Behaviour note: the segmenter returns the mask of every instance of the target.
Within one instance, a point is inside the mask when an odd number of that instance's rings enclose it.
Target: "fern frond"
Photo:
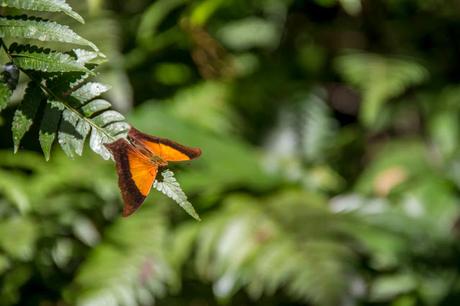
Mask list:
[[[214,282],[214,292],[217,297],[225,299],[234,294],[237,290],[245,288],[254,299],[258,298],[263,294],[272,294],[278,290],[287,290],[293,297],[319,305],[338,305],[347,299],[352,298],[348,281],[353,272],[351,248],[340,239],[340,232],[331,229],[331,225],[339,221],[334,215],[321,207],[316,196],[302,193],[285,193],[260,202],[248,197],[236,196],[227,202],[224,210],[213,216],[209,216],[197,236],[196,267],[199,275]],[[293,211],[297,212],[295,216],[291,215]]]
[[[51,73],[56,72],[81,72],[90,73],[89,69],[69,55],[48,49],[39,48],[32,46],[12,45],[10,48],[10,54],[15,65],[24,70],[33,70]]]
[[[59,24],[53,21],[50,21],[34,17],[21,16],[17,17],[0,17],[0,38],[18,38],[35,39],[41,41],[50,41],[61,42],[79,45],[89,46],[95,51],[99,51],[95,44],[83,38],[77,34],[67,26]]]
[[[172,280],[172,272],[167,259],[165,250],[167,236],[165,220],[154,207],[147,207],[134,219],[124,219],[116,222],[108,229],[106,242],[95,247],[83,264],[74,282],[73,287],[69,288],[69,297],[71,293],[72,304],[80,306],[99,305],[109,300],[111,305],[152,305],[154,297],[164,295],[167,286]],[[132,240],[133,235],[138,238]]]
[[[383,104],[391,98],[396,97],[404,92],[408,87],[419,84],[428,77],[428,72],[423,66],[413,60],[390,57],[386,57],[374,54],[364,53],[351,53],[340,56],[336,61],[336,65],[339,72],[352,84],[362,90],[363,96],[363,102],[360,115],[364,124],[369,125],[373,124],[376,120]]]
[[[0,6],[7,7],[11,7],[19,9],[35,11],[46,12],[61,12],[76,20],[81,23],[84,23],[84,19],[77,13],[63,0],[26,0],[28,1],[20,0],[0,0]]]
[[[14,147],[14,152],[17,153],[22,138],[32,125],[37,112],[40,105],[42,101],[45,97],[38,83],[31,81],[26,90],[21,104],[16,111],[14,115],[12,124],[12,128]]]
[[[163,193],[167,196],[172,199],[180,206],[191,216],[196,220],[201,221],[199,216],[192,205],[188,200],[186,194],[182,190],[179,184],[175,178],[173,172],[167,169],[161,173],[163,180],[161,181],[156,180],[153,185],[154,188]]]

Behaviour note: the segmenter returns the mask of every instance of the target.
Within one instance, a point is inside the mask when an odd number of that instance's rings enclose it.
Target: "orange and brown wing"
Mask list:
[[[153,163],[147,158],[137,151],[133,149],[131,145],[124,139],[120,139],[112,143],[105,145],[111,152],[115,160],[119,181],[119,185],[124,203],[123,216],[128,216],[137,210],[143,202],[149,193],[156,176],[158,169],[157,165]]]
[[[197,148],[188,147],[175,142],[168,139],[158,137],[145,134],[132,127],[131,126],[128,136],[131,141],[135,143],[139,143],[146,148],[151,152],[156,155],[160,156],[163,160],[168,161],[185,161],[193,159],[199,157],[201,154],[201,150]]]

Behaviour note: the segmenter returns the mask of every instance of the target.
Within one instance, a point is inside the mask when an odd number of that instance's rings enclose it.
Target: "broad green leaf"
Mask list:
[[[77,99],[82,103],[84,103],[93,99],[108,91],[110,87],[100,83],[94,82],[88,82],[76,90],[72,93],[72,97],[76,98]]]
[[[58,141],[61,147],[69,158],[73,158],[75,153],[80,156],[82,155],[85,140],[90,130],[90,124],[84,120],[76,113],[67,109],[65,109],[62,114],[62,117],[58,133]]]
[[[49,160],[52,146],[53,142],[54,142],[61,117],[61,113],[64,108],[59,102],[53,102],[48,101],[45,109],[43,118],[41,124],[39,134],[39,141],[46,160]]]
[[[20,0],[0,0],[0,6],[7,7],[12,7],[20,9],[27,10],[46,12],[61,12],[73,18],[81,23],[84,23],[84,19],[77,13],[67,4],[65,0],[26,0],[28,1]]]
[[[100,99],[96,99],[82,106],[80,110],[85,117],[91,117],[95,114],[105,110],[109,109],[111,106],[110,102]]]
[[[5,108],[6,108],[8,102],[12,94],[12,90],[5,84],[6,83],[0,82],[0,111]]]
[[[14,146],[14,150],[15,154],[18,151],[21,140],[25,134],[31,127],[36,114],[41,102],[44,97],[43,92],[40,87],[40,85],[35,82],[30,82],[25,92],[23,100],[21,104],[17,109],[14,115],[12,125],[12,130]]]
[[[84,65],[78,62],[69,55],[67,54],[56,52],[45,53],[43,52],[30,52],[26,51],[22,52],[14,52],[14,50],[11,54],[14,60],[14,63],[19,67],[25,70],[36,70],[46,72],[71,72],[75,71],[82,72],[90,72]]]
[[[100,155],[103,159],[107,160],[111,158],[111,154],[104,145],[104,144],[109,143],[113,141],[113,139],[111,139],[105,134],[100,130],[94,127],[92,127],[92,129],[90,139],[90,148],[96,153]]]
[[[92,119],[95,124],[101,127],[103,127],[111,123],[116,122],[122,121],[125,119],[124,116],[117,112],[112,110],[109,110],[99,115]]]
[[[73,44],[89,46],[94,50],[98,52],[98,48],[91,42],[83,38],[77,34],[67,26],[56,23],[52,21],[48,21],[36,18],[10,17],[0,17],[0,38],[18,38],[35,39],[41,41],[52,41],[69,43]]]
[[[181,188],[180,185],[175,178],[173,172],[167,169],[161,173],[163,180],[161,181],[155,180],[153,187],[175,201],[180,206],[191,216],[196,220],[201,221],[200,217],[195,210],[193,206],[188,200],[186,195]]]

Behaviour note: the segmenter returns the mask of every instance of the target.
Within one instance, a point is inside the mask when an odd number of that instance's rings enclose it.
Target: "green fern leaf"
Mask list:
[[[188,200],[186,195],[181,188],[180,185],[175,178],[173,172],[167,169],[161,173],[163,179],[161,182],[156,180],[154,183],[153,187],[175,201],[180,206],[191,216],[196,220],[201,221],[200,217],[195,210],[193,206]]]
[[[74,11],[72,9],[64,0],[26,0],[28,1],[20,0],[0,0],[0,6],[7,7],[12,7],[20,9],[27,10],[47,12],[61,12],[73,18],[81,23],[84,23],[84,19],[80,15]]]
[[[396,97],[401,94],[410,86],[416,85],[427,79],[428,73],[424,67],[412,60],[379,56],[381,55],[362,53],[351,53],[339,57],[336,61],[336,65],[338,70],[348,81],[362,90],[363,94],[363,102],[360,115],[363,123],[369,126],[375,123],[381,110],[383,104],[390,99]]]
[[[113,139],[111,139],[100,130],[98,128],[92,127],[90,138],[90,148],[96,153],[100,155],[103,159],[107,160],[111,158],[111,154],[104,145],[113,141]]]
[[[8,87],[8,85],[2,82],[0,82],[0,111],[4,109],[7,105],[10,98],[12,94],[12,90]]]
[[[93,63],[94,60],[101,56],[101,53],[99,52],[95,52],[82,49],[74,49],[72,50],[76,57],[78,62],[82,64],[86,64],[91,63],[96,64],[100,64],[100,62]]]
[[[96,99],[81,107],[81,109],[80,109],[82,113],[85,117],[91,117],[95,114],[105,110],[109,109],[111,106],[110,102],[107,101],[102,99]]]
[[[19,50],[11,52],[11,55],[15,64],[22,69],[27,70],[33,70],[47,72],[82,72],[91,73],[84,65],[73,59],[70,55],[58,52],[47,52],[41,49],[34,49],[38,51],[26,51],[28,50],[21,51]]]
[[[127,133],[130,128],[130,126],[128,123],[124,122],[114,122],[104,127],[104,130],[110,135],[114,137],[117,136],[123,136],[120,134],[124,133]]]
[[[82,155],[85,140],[90,130],[90,125],[76,113],[70,110],[66,109],[62,112],[62,117],[61,122],[58,133],[58,141],[65,154],[71,158],[74,158],[75,153],[80,156]]]
[[[31,127],[36,114],[41,102],[44,97],[43,92],[40,87],[40,85],[35,82],[30,82],[26,90],[22,103],[16,111],[14,115],[12,124],[12,128],[14,147],[14,152],[17,153],[21,140],[25,134]]]
[[[48,161],[50,157],[51,149],[55,139],[61,117],[61,114],[64,109],[64,107],[61,103],[52,101],[48,101],[45,109],[40,128],[39,135],[39,141],[46,160]]]
[[[110,89],[110,87],[100,83],[94,82],[89,82],[83,85],[72,93],[71,96],[77,99],[82,103],[85,103],[97,97],[106,92]]]
[[[0,38],[20,38],[35,39],[41,41],[52,41],[69,43],[73,44],[89,46],[94,50],[98,52],[98,48],[91,42],[83,38],[77,34],[67,26],[59,24],[55,22],[31,17],[27,18],[21,17],[0,17]]]
[[[167,249],[168,236],[166,220],[155,207],[149,206],[134,218],[130,218],[116,221],[106,232],[107,239],[92,250],[87,258],[80,268],[77,275],[67,293],[72,305],[85,306],[106,304],[114,306],[121,305],[153,305],[155,297],[164,295],[168,285],[173,281],[173,271],[169,263]],[[138,238],[132,240],[133,235]]]
[[[103,127],[108,125],[111,123],[123,121],[125,120],[125,117],[118,112],[111,110],[107,110],[109,111],[104,112],[97,116],[92,119],[95,124],[100,127]]]

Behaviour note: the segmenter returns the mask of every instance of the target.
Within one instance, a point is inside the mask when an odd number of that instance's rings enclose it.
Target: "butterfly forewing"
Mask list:
[[[120,139],[112,143],[106,144],[107,148],[111,151],[115,160],[117,171],[119,178],[119,187],[121,191],[124,202],[123,216],[127,216],[133,213],[143,202],[150,191],[156,176],[158,168],[158,166],[145,156],[136,150],[124,139]]]
[[[165,138],[162,138],[145,134],[139,131],[134,128],[131,128],[128,135],[129,139],[133,142],[141,145],[147,148],[151,153],[160,157],[166,161],[173,161],[173,162],[190,160],[199,157],[201,154],[201,150],[198,148],[194,148],[185,146]]]

